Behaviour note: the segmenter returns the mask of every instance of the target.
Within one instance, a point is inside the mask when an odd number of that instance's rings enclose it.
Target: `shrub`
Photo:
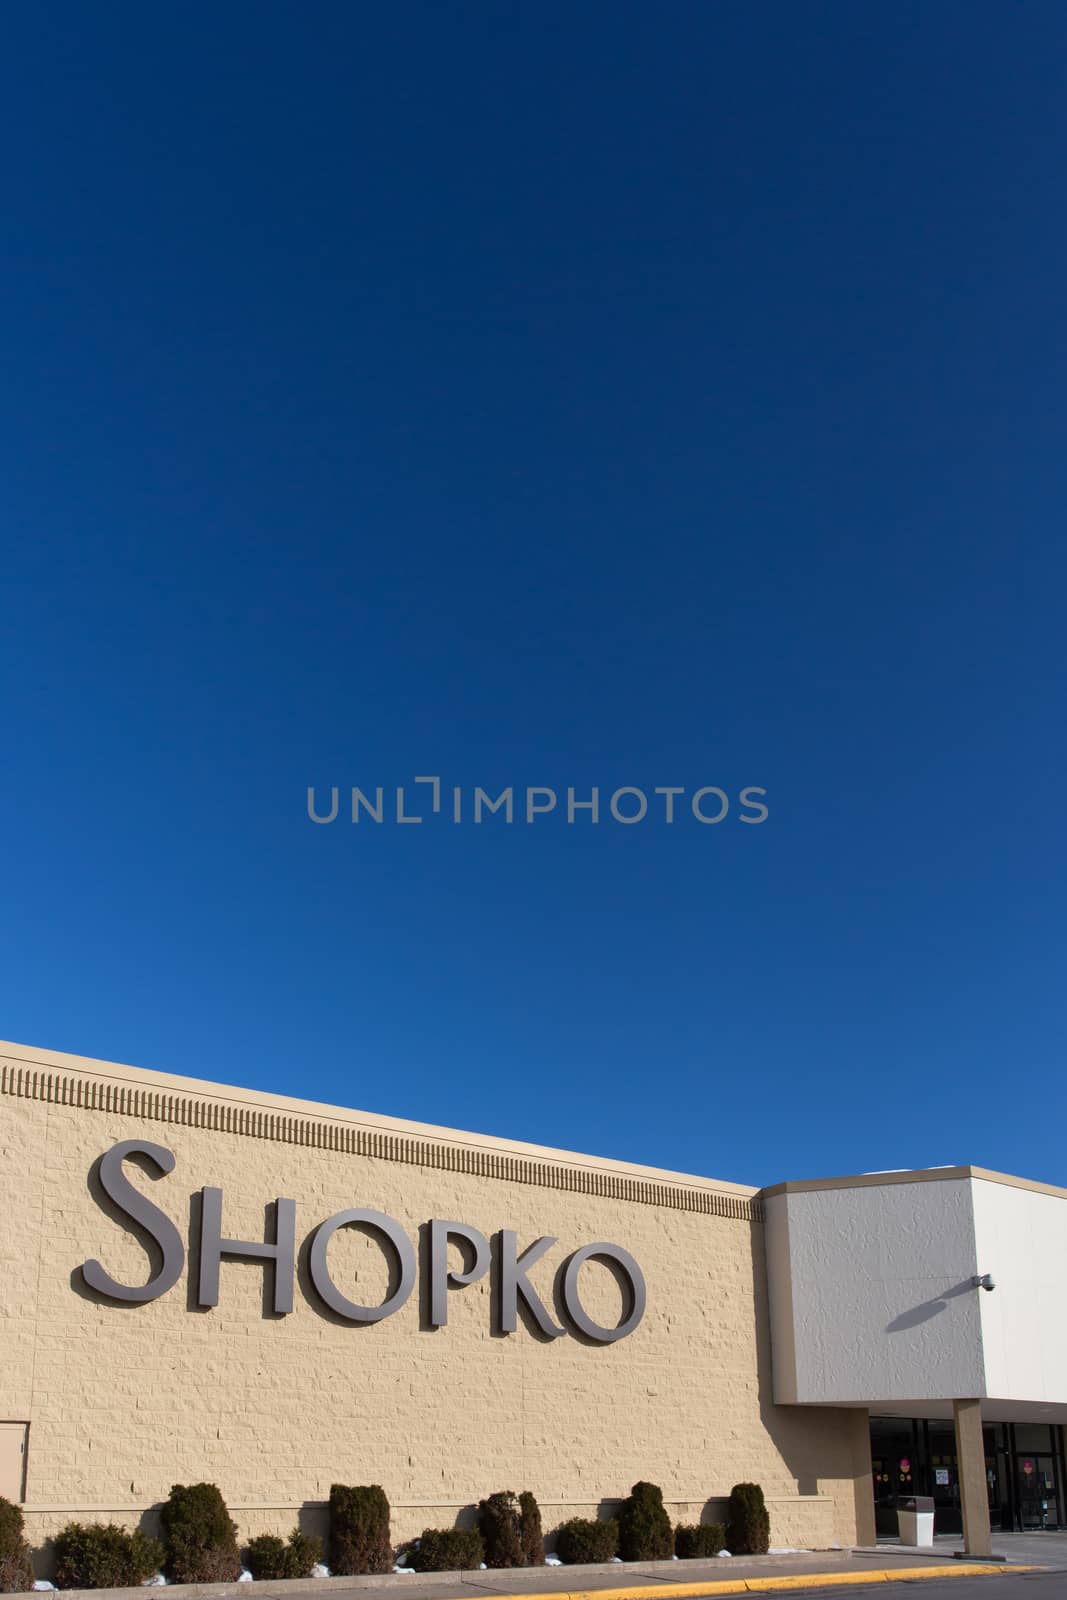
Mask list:
[[[314,1567],[322,1560],[322,1544],[319,1538],[303,1533],[300,1529],[294,1529],[288,1540],[287,1553],[290,1577],[298,1579],[311,1578]]]
[[[644,1481],[633,1485],[630,1496],[623,1504],[618,1514],[619,1532],[619,1553],[625,1561],[669,1560],[674,1552],[674,1537],[671,1522],[663,1503],[662,1491],[658,1486]]]
[[[477,1569],[485,1558],[483,1538],[478,1529],[425,1529],[408,1555],[407,1564],[419,1572],[432,1572]]]
[[[137,1530],[132,1532],[116,1525],[70,1523],[54,1538],[55,1582],[58,1588],[90,1589],[138,1586],[160,1569],[164,1554],[161,1543]]]
[[[393,1557],[390,1536],[390,1506],[384,1491],[379,1485],[353,1486],[335,1484],[331,1487],[329,1502],[330,1567],[334,1575],[377,1574],[392,1571]]]
[[[254,1580],[276,1581],[288,1577],[286,1544],[279,1536],[264,1534],[251,1540],[245,1552],[245,1565],[251,1573]]]
[[[674,1553],[681,1559],[713,1557],[726,1547],[725,1525],[713,1523],[696,1525],[677,1525],[674,1534]]]
[[[291,1533],[287,1544],[277,1536],[261,1535],[250,1542],[246,1552],[246,1564],[254,1579],[272,1581],[309,1578],[321,1555],[321,1542],[297,1529]]]
[[[220,1491],[215,1485],[202,1483],[188,1486],[174,1485],[161,1511],[161,1523],[166,1551],[165,1573],[170,1580],[177,1583],[234,1582],[242,1569],[235,1527]]]
[[[541,1514],[537,1500],[531,1492],[525,1491],[519,1495],[520,1523],[520,1534],[524,1565],[529,1566],[543,1565],[545,1557],[544,1543]]]
[[[484,1559],[490,1568],[512,1568],[524,1565],[522,1542],[522,1520],[518,1499],[513,1492],[496,1492],[478,1503],[478,1525],[484,1544]]]
[[[727,1545],[733,1555],[766,1553],[769,1545],[770,1527],[762,1489],[758,1484],[742,1483],[734,1486],[729,1499],[727,1531]]]
[[[562,1562],[569,1564],[597,1563],[610,1561],[618,1551],[619,1524],[613,1520],[601,1521],[576,1518],[563,1523],[556,1534],[556,1553]]]
[[[35,1580],[28,1545],[23,1534],[24,1520],[21,1508],[0,1496],[0,1593],[31,1591]]]

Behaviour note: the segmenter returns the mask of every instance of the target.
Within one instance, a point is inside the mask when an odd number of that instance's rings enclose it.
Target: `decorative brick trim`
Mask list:
[[[695,1189],[602,1171],[531,1160],[511,1154],[414,1138],[374,1129],[293,1116],[250,1107],[42,1069],[0,1064],[0,1094],[96,1111],[387,1160],[420,1167],[443,1169],[482,1177],[751,1222],[763,1221],[762,1202],[711,1190]]]

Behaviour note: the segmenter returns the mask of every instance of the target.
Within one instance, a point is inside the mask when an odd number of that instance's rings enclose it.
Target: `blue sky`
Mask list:
[[[1065,478],[1064,9],[1031,5],[787,6],[36,6],[8,16],[0,97],[5,173],[3,781],[0,1035],[35,1044],[744,1181],[967,1160],[1064,1183]],[[560,810],[529,825],[309,823],[307,785],[389,789],[426,773],[463,788],[590,787],[765,787],[768,822],[566,822]]]

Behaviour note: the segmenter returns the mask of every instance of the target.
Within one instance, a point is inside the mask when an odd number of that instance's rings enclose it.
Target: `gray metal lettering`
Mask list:
[[[340,1317],[358,1323],[375,1323],[399,1310],[411,1294],[416,1278],[416,1255],[410,1239],[395,1220],[375,1210],[355,1208],[336,1213],[320,1225],[312,1236],[309,1258],[310,1276],[317,1292],[325,1304]],[[351,1301],[337,1289],[330,1275],[327,1260],[327,1247],[335,1232],[346,1226],[361,1226],[378,1235],[390,1248],[399,1271],[399,1281],[395,1290],[378,1307],[367,1307]]]
[[[310,1279],[323,1305],[347,1322],[374,1324],[398,1311],[411,1296],[419,1267],[410,1237],[396,1220],[373,1209],[354,1208],[336,1213],[314,1230],[307,1243]],[[457,1220],[430,1219],[424,1269],[428,1275],[428,1321],[433,1328],[447,1325],[449,1290],[478,1282],[492,1269],[499,1331],[512,1334],[518,1326],[519,1301],[542,1335],[553,1340],[564,1335],[527,1275],[557,1240],[550,1235],[537,1238],[519,1254],[516,1232],[505,1229],[496,1234],[494,1251],[481,1231]],[[117,1143],[99,1159],[97,1182],[120,1215],[120,1224],[143,1240],[152,1266],[160,1256],[161,1268],[142,1287],[119,1284],[94,1257],[78,1268],[88,1290],[125,1304],[144,1304],[159,1298],[177,1283],[185,1266],[186,1250],[174,1222],[130,1183],[122,1167],[127,1158],[141,1158],[154,1180],[175,1170],[175,1155],[162,1146],[133,1138]],[[583,1246],[568,1257],[557,1279],[559,1299],[571,1330],[601,1344],[614,1342],[635,1331],[646,1310],[646,1283],[640,1267],[628,1251],[615,1244],[600,1242]],[[262,1261],[271,1271],[273,1313],[284,1316],[293,1310],[296,1257],[295,1202],[279,1197],[274,1204],[274,1240],[241,1240],[222,1236],[223,1191],[215,1186],[203,1188],[196,1297],[199,1307],[217,1306],[222,1257]],[[332,1279],[327,1258],[329,1242],[337,1231],[350,1225],[370,1232],[390,1267],[390,1287],[379,1306],[365,1306],[347,1298]],[[582,1303],[579,1284],[582,1265],[594,1258],[608,1263],[624,1291],[624,1314],[614,1329],[593,1321]],[[463,1246],[464,1265],[450,1269],[449,1246],[454,1242]]]
[[[83,1263],[80,1270],[84,1281],[91,1290],[123,1303],[142,1304],[156,1299],[172,1288],[181,1276],[185,1261],[185,1249],[177,1229],[168,1217],[134,1188],[122,1171],[123,1160],[132,1155],[141,1155],[158,1168],[157,1179],[172,1172],[176,1164],[174,1156],[166,1147],[130,1138],[118,1143],[102,1156],[99,1165],[99,1181],[106,1195],[155,1242],[163,1256],[161,1270],[142,1287],[131,1287],[120,1284],[107,1273],[98,1260],[92,1259]]]
[[[430,1324],[434,1327],[444,1326],[448,1319],[448,1287],[469,1285],[483,1277],[490,1264],[490,1249],[485,1236],[475,1229],[461,1222],[432,1219],[429,1225],[430,1249]],[[456,1271],[448,1269],[448,1243],[451,1238],[461,1239],[472,1247],[475,1263],[470,1271]]]
[[[282,1198],[276,1199],[275,1242],[237,1240],[222,1237],[222,1189],[206,1186],[202,1191],[202,1226],[197,1304],[202,1307],[213,1307],[218,1304],[220,1263],[223,1256],[265,1261],[273,1264],[273,1310],[279,1316],[293,1311],[293,1280],[295,1265],[295,1202]]]
[[[555,1237],[543,1236],[532,1243],[521,1255],[517,1255],[517,1234],[510,1230],[501,1230],[498,1236],[500,1243],[500,1330],[506,1333],[515,1332],[517,1324],[517,1304],[520,1296],[542,1332],[551,1338],[562,1337],[566,1331],[552,1320],[538,1295],[526,1277],[526,1271],[557,1242]]]
[[[589,1338],[600,1343],[614,1342],[628,1335],[638,1326],[644,1314],[646,1303],[646,1287],[643,1274],[635,1259],[622,1247],[606,1242],[584,1245],[570,1256],[565,1267],[562,1286],[562,1298],[567,1315],[578,1329]],[[601,1259],[613,1262],[620,1268],[626,1280],[629,1305],[622,1321],[614,1328],[606,1328],[589,1317],[581,1303],[578,1290],[579,1273],[583,1264],[589,1259]]]

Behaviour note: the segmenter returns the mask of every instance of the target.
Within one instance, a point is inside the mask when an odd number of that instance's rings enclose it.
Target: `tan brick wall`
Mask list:
[[[381,1156],[328,1147],[313,1114],[294,1134],[291,1122],[251,1134],[189,1121],[220,1119],[219,1105],[286,1109],[283,1100],[209,1087],[209,1118],[187,1082],[49,1056],[63,1071],[46,1081],[10,1057],[0,1088],[0,1419],[30,1421],[26,1524],[37,1542],[77,1514],[134,1522],[177,1482],[207,1479],[220,1485],[244,1536],[318,1522],[331,1482],[381,1482],[391,1500],[397,1539],[456,1520],[476,1499],[498,1488],[532,1489],[543,1504],[546,1528],[625,1494],[638,1477],[659,1482],[678,1520],[697,1520],[704,1505],[740,1479],[760,1480],[769,1498],[775,1542],[824,1544],[852,1540],[855,1521],[848,1415],[773,1407],[760,1222],[685,1208],[684,1190],[644,1186],[616,1163],[559,1164],[508,1170],[505,1143],[468,1137],[467,1151],[489,1152],[501,1172],[453,1170],[456,1137],[441,1129],[443,1154],[418,1141],[381,1141]],[[121,1306],[89,1298],[75,1269],[94,1256],[120,1281],[144,1282],[145,1252],[93,1201],[87,1178],[99,1156],[121,1138],[144,1137],[175,1152],[177,1169],[159,1182],[134,1178],[189,1239],[190,1196],[208,1183],[224,1188],[224,1234],[262,1239],[266,1204],[281,1194],[296,1200],[298,1245],[325,1217],[348,1206],[370,1206],[398,1219],[413,1237],[430,1216],[462,1220],[490,1235],[503,1226],[517,1230],[521,1247],[543,1233],[560,1242],[530,1275],[549,1305],[554,1269],[572,1248],[602,1238],[625,1246],[643,1266],[649,1307],[638,1330],[611,1346],[590,1346],[570,1337],[544,1343],[523,1327],[505,1338],[491,1333],[489,1280],[450,1294],[448,1327],[421,1330],[418,1289],[399,1313],[371,1327],[341,1326],[298,1289],[291,1316],[264,1316],[264,1267],[224,1259],[218,1308],[191,1309],[190,1268],[169,1295],[146,1306]],[[331,1244],[331,1269],[353,1297],[371,1303],[385,1292],[381,1253],[360,1234],[345,1229]],[[97,1089],[120,1071],[126,1084],[178,1085],[184,1095],[118,1112]],[[583,1271],[583,1297],[592,1316],[613,1323],[619,1314],[619,1291],[595,1262]],[[727,1209],[746,1210],[745,1191],[723,1185]],[[692,1191],[692,1206],[718,1204],[707,1184]],[[650,1199],[584,1191],[598,1184]]]

